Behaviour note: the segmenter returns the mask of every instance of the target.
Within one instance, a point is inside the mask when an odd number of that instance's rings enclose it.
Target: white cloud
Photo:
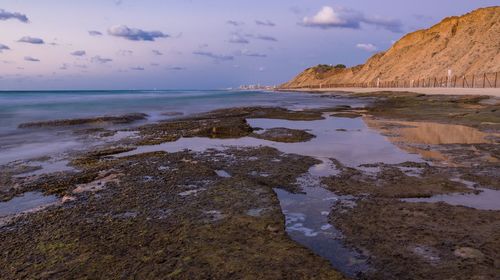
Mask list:
[[[334,28],[342,28],[361,29],[361,23],[385,29],[397,33],[402,32],[403,25],[401,21],[377,16],[366,16],[362,13],[351,9],[339,8],[333,8],[329,6],[324,6],[318,13],[311,17],[304,17],[300,24],[307,27],[313,27],[325,29]]]
[[[350,15],[344,11],[340,10],[336,10],[333,8],[328,6],[324,6],[317,14],[312,17],[305,17],[303,20],[303,24],[306,26],[325,28],[339,27],[350,28],[359,28],[359,22],[352,14]]]
[[[369,52],[373,52],[378,50],[378,48],[374,45],[370,43],[360,43],[356,45],[356,48],[364,50]]]

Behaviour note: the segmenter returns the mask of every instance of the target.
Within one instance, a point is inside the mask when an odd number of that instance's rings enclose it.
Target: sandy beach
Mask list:
[[[485,88],[487,89],[479,88],[323,88],[321,89],[282,89],[285,91],[289,91],[304,92],[302,91],[323,93],[328,92],[341,92],[364,93],[371,93],[383,91],[386,92],[411,92],[423,94],[436,95],[483,95],[496,97],[500,98],[500,88]]]

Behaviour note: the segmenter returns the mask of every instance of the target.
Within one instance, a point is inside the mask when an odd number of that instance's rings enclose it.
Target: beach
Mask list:
[[[344,279],[384,279],[473,278],[494,279],[497,270],[500,194],[498,158],[500,120],[497,99],[488,96],[426,95],[414,93],[343,93],[319,94],[256,92],[197,92],[193,102],[176,93],[153,93],[151,104],[127,107],[111,114],[99,114],[98,110],[64,111],[65,107],[83,106],[74,93],[59,94],[59,100],[66,100],[62,107],[45,103],[43,110],[53,110],[66,118],[36,119],[36,110],[27,111],[21,100],[18,110],[9,112],[16,125],[4,125],[1,138],[3,158],[0,169],[0,241],[6,253],[0,259],[0,267],[6,280],[34,275],[63,278],[86,276],[90,278],[114,278],[123,273],[143,278],[162,278],[219,279],[253,277],[263,279],[289,278]],[[142,94],[137,92],[115,93],[95,97],[111,103]]]
[[[491,96],[495,97],[500,98],[500,88],[449,88],[443,87],[445,88],[329,88],[307,89],[282,89],[285,91],[303,92],[304,91],[316,93],[340,92],[353,93],[363,93],[386,92],[409,92],[432,95],[466,95]]]

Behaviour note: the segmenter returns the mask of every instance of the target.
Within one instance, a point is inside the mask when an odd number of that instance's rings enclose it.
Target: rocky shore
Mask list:
[[[71,170],[31,175],[40,168],[27,162],[14,162],[0,167],[0,237],[3,250],[0,260],[2,279],[36,278],[43,279],[66,278],[231,279],[495,279],[500,268],[500,202],[488,204],[480,200],[485,189],[497,195],[500,179],[499,157],[500,113],[498,100],[485,97],[431,96],[407,93],[378,93],[374,94],[350,94],[348,98],[366,101],[369,105],[363,108],[339,107],[293,111],[282,108],[251,107],[223,109],[192,116],[178,116],[170,120],[124,129],[130,136],[83,151],[74,152],[68,160]],[[350,165],[336,158],[329,158],[331,169],[314,174],[315,167],[324,166],[326,159],[299,153],[287,153],[265,144],[293,145],[310,143],[321,136],[310,130],[281,126],[268,128],[253,126],[251,120],[283,120],[313,125],[328,118],[364,122],[368,129],[382,134],[403,153],[417,155],[421,160],[390,163],[381,158]],[[276,190],[298,195],[304,192],[304,173],[318,180],[307,183],[334,193],[338,198],[326,215],[330,224],[342,234],[337,239],[365,259],[367,268],[350,274],[348,267],[320,257],[320,253],[291,239],[289,226]],[[134,114],[120,117],[56,121],[23,125],[27,128],[40,128],[48,126],[74,126],[74,134],[98,138],[118,134],[117,130],[106,127],[84,127],[88,125],[130,122],[143,119],[145,115]],[[184,139],[199,139],[200,142],[229,139],[236,141],[262,141],[252,146],[211,147],[197,151],[189,150],[137,152],[146,147],[158,147]],[[418,136],[436,133],[423,123],[446,125],[466,135],[460,140],[446,141],[445,136],[414,139],[411,133],[418,128]],[[28,211],[17,211],[13,202],[28,193],[41,193],[55,200]],[[479,201],[480,208],[446,201],[436,203],[414,200],[449,195],[468,196]],[[351,137],[364,137],[357,129],[335,128],[336,133]],[[350,263],[353,267],[359,260],[354,258]],[[334,93],[323,98],[337,98]],[[371,144],[369,138],[359,140]]]

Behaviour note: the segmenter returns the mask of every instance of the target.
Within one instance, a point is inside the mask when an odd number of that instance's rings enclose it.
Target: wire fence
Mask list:
[[[486,73],[478,75],[452,76],[427,78],[411,80],[405,80],[383,81],[379,80],[363,83],[327,83],[316,85],[307,85],[292,87],[287,87],[290,89],[307,89],[350,88],[500,88],[500,72],[493,73]]]

